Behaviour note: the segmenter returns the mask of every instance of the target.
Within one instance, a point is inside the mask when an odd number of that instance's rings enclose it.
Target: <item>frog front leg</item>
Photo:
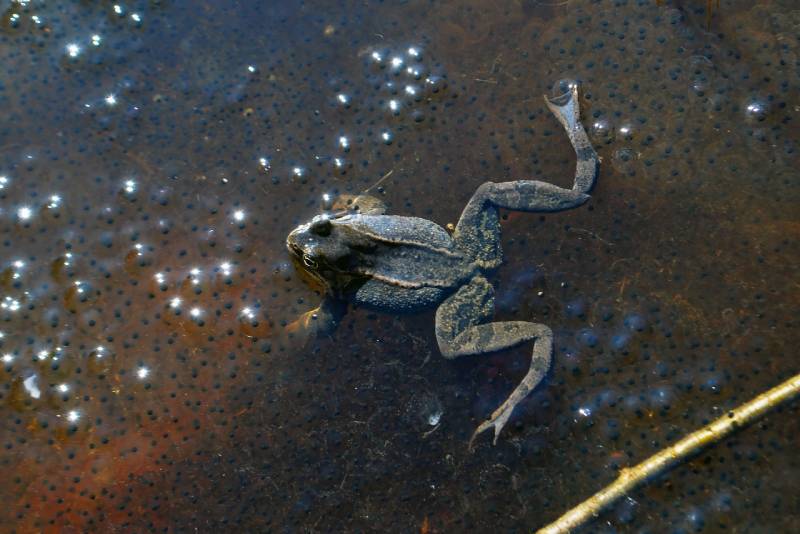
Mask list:
[[[502,260],[498,208],[520,211],[545,212],[556,212],[576,207],[587,201],[596,178],[599,159],[579,119],[579,105],[577,88],[573,87],[570,92],[554,100],[545,99],[548,107],[563,126],[574,148],[577,159],[576,169],[572,189],[567,189],[545,182],[533,180],[520,180],[500,183],[486,182],[478,188],[464,209],[454,231],[453,237],[460,248],[476,259],[483,268],[489,269],[497,267]]]
[[[301,338],[305,340],[320,336],[331,334],[336,328],[347,310],[347,306],[346,302],[330,295],[326,295],[318,307],[304,313],[297,319],[286,326],[286,332],[293,334],[299,334]]]
[[[522,321],[488,322],[494,314],[494,289],[483,276],[477,276],[443,302],[437,309],[435,323],[435,333],[441,353],[447,358],[488,353],[512,347],[529,340],[534,340],[533,352],[529,370],[504,403],[492,413],[491,418],[478,427],[470,440],[470,449],[475,438],[482,432],[493,426],[495,444],[500,433],[515,408],[536,386],[543,378],[549,369],[552,351],[552,331],[545,325]]]

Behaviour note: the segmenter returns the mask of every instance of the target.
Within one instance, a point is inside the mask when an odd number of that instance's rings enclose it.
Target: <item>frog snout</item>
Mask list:
[[[288,251],[293,254],[296,255],[300,255],[302,254],[302,250],[296,244],[291,241],[287,239],[287,243],[286,243]]]
[[[307,234],[307,229],[305,225],[297,228],[288,235],[286,240],[288,251],[299,260],[301,260],[306,267],[314,268],[317,262],[309,260],[314,254],[315,246],[314,240]]]
[[[299,242],[298,235],[298,229],[291,231],[286,240],[287,249],[292,253],[298,256],[302,256],[303,252],[303,249]]]
[[[300,224],[292,229],[289,233],[287,237],[287,243],[294,243],[295,245],[299,245],[299,243],[307,232],[308,224]]]

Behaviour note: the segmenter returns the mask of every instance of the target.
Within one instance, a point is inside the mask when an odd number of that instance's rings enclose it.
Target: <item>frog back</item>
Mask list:
[[[446,289],[456,287],[473,274],[475,268],[464,253],[458,249],[449,234],[442,227],[431,221],[415,217],[376,215],[359,215],[352,218],[348,225],[375,246],[368,256],[370,261],[362,265],[363,273],[372,278],[395,287],[412,288],[433,287]]]

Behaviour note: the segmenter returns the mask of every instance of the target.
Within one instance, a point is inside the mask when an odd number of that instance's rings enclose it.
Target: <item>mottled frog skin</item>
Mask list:
[[[587,201],[597,175],[598,158],[580,121],[577,88],[554,100],[544,99],[565,130],[577,154],[577,167],[573,187],[566,189],[544,182],[529,180],[482,184],[467,204],[452,234],[433,222],[421,218],[387,215],[382,204],[371,197],[357,198],[351,209],[319,215],[294,229],[287,238],[287,247],[307,273],[325,286],[327,295],[320,307],[309,313],[309,323],[322,330],[335,326],[341,308],[336,302],[350,301],[389,312],[411,312],[438,305],[435,316],[435,334],[442,355],[449,358],[490,353],[533,340],[532,360],[527,374],[503,404],[477,428],[470,443],[483,431],[494,427],[494,443],[511,415],[514,407],[534,389],[549,369],[553,344],[552,332],[546,325],[525,321],[491,322],[494,310],[494,291],[484,275],[501,264],[499,209],[535,212],[556,212],[576,207]]]

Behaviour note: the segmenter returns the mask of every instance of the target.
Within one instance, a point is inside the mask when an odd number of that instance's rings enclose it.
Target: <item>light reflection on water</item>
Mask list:
[[[14,2],[2,19],[0,102],[8,116],[0,126],[0,272],[2,464],[7,473],[0,524],[24,530],[186,529],[211,524],[224,528],[265,531],[298,524],[322,529],[451,530],[534,527],[564,510],[629,465],[793,372],[797,203],[797,134],[792,122],[798,75],[797,10],[781,3],[723,5],[707,32],[701,10],[671,3],[455,4],[300,6],[290,3],[232,9],[192,2],[84,5]],[[509,212],[504,221],[505,262],[496,275],[498,318],[537,318],[556,332],[555,362],[548,378],[518,410],[496,448],[482,442],[474,454],[465,449],[470,432],[506,395],[526,369],[529,347],[456,363],[440,358],[432,333],[432,313],[395,317],[354,309],[331,336],[307,343],[294,321],[320,301],[289,264],[283,241],[288,230],[318,212],[320,199],[371,189],[396,212],[452,223],[480,182],[530,176],[564,184],[573,175],[574,155],[540,98],[576,83],[584,96],[584,122],[604,162],[592,201],[582,209],[543,217]],[[791,445],[798,421],[792,405],[635,494],[603,517],[619,530],[638,529],[657,518],[676,529],[713,531],[724,526],[789,531],[798,524]]]

